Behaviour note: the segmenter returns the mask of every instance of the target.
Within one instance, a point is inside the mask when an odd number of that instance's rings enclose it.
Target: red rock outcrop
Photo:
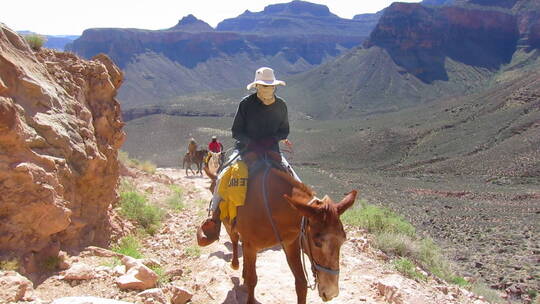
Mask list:
[[[118,179],[118,168],[117,153],[125,138],[119,103],[114,99],[123,79],[123,74],[106,55],[98,55],[90,61],[83,60],[72,54],[43,49],[35,53],[17,33],[0,24],[0,255],[22,255],[23,269],[27,273],[39,270],[41,259],[47,256],[56,256],[60,248],[70,249],[89,244],[106,244],[110,233],[109,213],[112,205],[118,198],[115,190]]]
[[[519,35],[516,17],[509,12],[505,12],[462,7],[444,7],[438,8],[426,7],[416,3],[394,3],[386,9],[377,26],[373,31],[368,41],[363,44],[367,47],[378,46],[388,51],[394,61],[408,72],[429,83],[435,80],[449,80],[444,61],[448,58],[468,65],[496,70],[502,65],[510,61],[515,50]]]

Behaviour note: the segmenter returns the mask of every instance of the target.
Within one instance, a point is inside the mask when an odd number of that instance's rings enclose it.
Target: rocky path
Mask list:
[[[209,179],[198,176],[185,176],[183,170],[168,168],[160,168],[154,176],[139,174],[126,178],[134,184],[139,191],[144,191],[152,203],[163,206],[173,184],[183,188],[185,208],[181,211],[168,211],[163,227],[154,235],[143,238],[141,250],[145,257],[153,259],[159,263],[167,279],[158,286],[166,295],[171,288],[178,287],[184,288],[192,293],[191,303],[223,303],[232,304],[245,302],[246,294],[242,283],[241,270],[232,270],[229,265],[231,257],[229,240],[224,228],[219,241],[205,248],[196,247],[195,234],[196,228],[206,215],[206,209],[210,194],[208,190]],[[342,248],[340,284],[340,295],[329,303],[410,303],[414,304],[431,303],[486,303],[464,290],[435,282],[419,282],[403,277],[384,262],[385,256],[369,246],[368,237],[361,232],[348,229],[348,240]],[[124,301],[132,303],[162,303],[171,301],[166,296],[159,299],[138,295],[139,291],[120,290],[114,282],[119,275],[114,269],[113,258],[100,256],[92,251],[83,251],[80,255],[70,257],[68,261],[71,265],[79,263],[89,265],[96,274],[89,279],[79,280],[70,280],[62,279],[61,273],[49,277],[39,285],[27,300],[36,303],[49,303],[55,299],[68,296],[93,296]],[[259,278],[256,290],[257,299],[261,303],[295,303],[294,279],[289,269],[282,251],[278,247],[259,253],[257,264],[257,271]],[[308,303],[323,303],[316,291],[308,291]]]

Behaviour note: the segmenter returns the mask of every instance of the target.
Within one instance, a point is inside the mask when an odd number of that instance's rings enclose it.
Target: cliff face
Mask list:
[[[509,62],[515,50],[519,35],[515,16],[509,13],[495,11],[456,7],[427,8],[419,4],[395,3],[386,10],[379,23],[372,33],[369,40],[364,45],[368,47],[377,46],[386,49],[396,63],[425,82],[430,83],[436,80],[449,80],[444,64],[445,59],[448,58],[468,65],[496,70],[503,64]]]
[[[0,24],[0,248],[0,254],[15,254],[24,255],[23,264],[27,273],[35,271],[37,261],[45,255],[53,255],[61,248],[67,249],[89,244],[105,244],[108,240],[110,227],[108,213],[111,206],[117,199],[115,190],[118,179],[117,152],[124,140],[123,124],[120,114],[120,108],[115,96],[123,80],[123,75],[107,56],[98,55],[91,61],[82,60],[74,55],[45,49],[34,52],[19,35]]]

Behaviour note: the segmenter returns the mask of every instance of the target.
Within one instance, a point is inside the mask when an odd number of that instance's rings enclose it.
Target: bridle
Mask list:
[[[314,260],[312,253],[311,242],[309,242],[309,236],[307,235],[305,230],[309,223],[308,224],[309,219],[304,216],[301,218],[300,236],[299,240],[300,244],[302,268],[307,281],[309,280],[305,264],[304,252],[310,260],[312,267],[312,272],[315,282],[312,284],[308,282],[308,288],[313,290],[317,287],[318,281],[318,273],[321,271],[333,275],[339,275],[339,269],[333,269],[321,265]],[[265,159],[266,167],[263,174],[262,189],[264,205],[274,233],[284,251],[285,251],[285,247],[283,245],[282,239],[276,226],[271,214],[272,214],[268,200],[268,194],[266,188],[266,182],[270,170],[270,166],[267,159]],[[307,204],[310,205],[319,199],[314,196]],[[302,244],[304,240],[307,242],[309,250],[307,252]]]
[[[303,216],[301,220],[300,242],[300,246],[302,259],[302,269],[307,280],[308,278],[304,256],[303,252],[307,255],[310,260],[312,268],[312,272],[315,282],[312,284],[308,282],[308,288],[314,290],[318,283],[318,274],[320,271],[325,272],[332,275],[339,275],[339,269],[334,269],[327,267],[323,266],[316,262],[312,254],[312,250],[311,243],[309,239],[309,236],[306,232],[306,228],[309,223],[309,219],[307,217]],[[318,198],[314,196],[306,205],[310,205],[314,203]],[[304,247],[304,240],[308,245],[309,253]]]

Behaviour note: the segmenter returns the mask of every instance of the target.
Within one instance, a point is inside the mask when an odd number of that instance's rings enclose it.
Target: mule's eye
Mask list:
[[[314,242],[315,246],[320,248],[321,246],[322,248],[322,244],[321,242],[322,238],[322,234],[320,233],[316,233],[314,236]]]

